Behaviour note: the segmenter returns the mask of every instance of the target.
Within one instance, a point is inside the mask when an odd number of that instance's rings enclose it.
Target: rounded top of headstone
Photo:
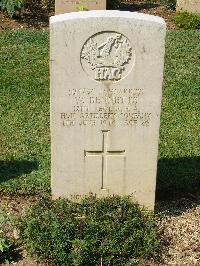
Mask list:
[[[101,17],[110,18],[121,18],[134,19],[144,21],[157,23],[162,25],[165,26],[166,24],[163,18],[156,16],[135,12],[124,11],[112,10],[91,10],[93,11],[88,11],[74,12],[62,14],[50,17],[50,24],[61,22],[68,20],[78,19],[97,18],[103,18]]]

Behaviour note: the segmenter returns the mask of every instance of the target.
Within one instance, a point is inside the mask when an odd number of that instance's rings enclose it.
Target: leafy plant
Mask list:
[[[102,199],[98,199],[93,196],[84,199],[79,203],[74,203],[67,200],[61,199],[54,201],[47,199],[42,199],[28,211],[26,215],[22,221],[20,229],[28,250],[32,254],[36,254],[40,260],[49,264],[62,266],[71,265],[81,266],[110,265],[133,265],[134,259],[144,258],[155,255],[160,249],[160,243],[157,237],[157,232],[154,219],[150,214],[145,213],[140,210],[138,205],[134,203],[127,197],[122,198],[115,196]]]
[[[88,11],[89,10],[86,6],[82,5],[77,5],[76,8],[77,11]]]
[[[10,255],[9,255],[12,244],[11,243],[4,235],[2,230],[0,230],[0,263],[1,263],[9,259],[10,257]]]
[[[10,245],[9,241],[5,238],[4,239],[3,232],[4,231],[0,230],[0,252],[2,252],[2,253],[7,251],[9,249]]]
[[[1,0],[0,5],[1,10],[3,10],[7,12],[9,13],[7,14],[13,15],[16,11],[17,10],[22,8],[24,4],[24,0]]]
[[[169,9],[175,10],[176,8],[176,4],[177,0],[161,0],[161,4],[165,6]]]
[[[172,19],[172,20],[179,28],[188,29],[200,29],[200,16],[199,14],[195,14],[191,13],[184,11],[186,12],[178,12]]]
[[[121,2],[121,0],[108,0],[107,3],[107,8],[110,9],[115,9],[119,7]]]
[[[55,3],[55,1],[53,0],[26,0],[26,6],[28,10],[32,13],[33,17],[37,18],[39,17],[46,18],[46,20],[48,20],[49,14],[54,13]]]

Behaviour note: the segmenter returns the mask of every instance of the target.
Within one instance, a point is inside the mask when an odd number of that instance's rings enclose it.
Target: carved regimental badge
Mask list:
[[[83,46],[81,53],[81,63],[84,71],[91,77],[95,80],[100,81],[117,81],[121,79],[127,75],[130,71],[133,65],[134,60],[134,56],[131,44],[127,37],[122,34],[115,32],[102,32],[92,36],[87,40]]]

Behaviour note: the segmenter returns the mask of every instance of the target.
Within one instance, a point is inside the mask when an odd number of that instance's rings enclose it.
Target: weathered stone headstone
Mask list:
[[[153,209],[154,204],[160,117],[165,39],[165,22],[161,18],[143,14],[115,11],[89,11],[72,13],[52,17],[50,21],[51,33],[51,116],[52,170],[52,190],[53,198],[64,197],[75,199],[91,192],[100,196],[105,196],[114,194],[125,195],[130,195],[148,208]]]
[[[186,11],[194,13],[200,13],[200,0],[177,0],[177,4],[176,9],[178,11]]]
[[[55,14],[62,14],[70,12],[79,11],[82,9],[91,10],[102,10],[106,9],[106,0],[55,0]]]

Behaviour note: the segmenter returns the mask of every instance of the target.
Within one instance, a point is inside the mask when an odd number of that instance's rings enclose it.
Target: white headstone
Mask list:
[[[70,12],[81,11],[81,9],[86,10],[102,10],[106,9],[106,0],[55,0],[55,14],[62,14]]]
[[[50,21],[51,35],[51,120],[52,187],[53,198],[64,197],[75,199],[91,192],[99,196],[105,196],[114,194],[123,195],[130,195],[140,203],[150,209],[154,208],[158,145],[163,74],[165,35],[165,21],[161,18],[143,14],[115,11],[90,11],[65,14],[52,17]]]
[[[186,11],[194,13],[200,13],[200,0],[177,0],[177,4],[176,9],[178,11]]]

